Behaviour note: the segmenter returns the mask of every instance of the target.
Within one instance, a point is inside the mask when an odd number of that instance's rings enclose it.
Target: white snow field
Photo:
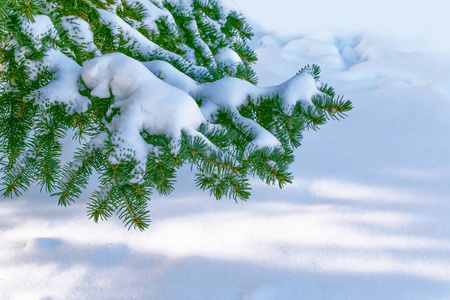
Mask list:
[[[152,224],[145,232],[127,231],[117,218],[96,224],[85,216],[88,191],[70,208],[58,208],[56,198],[49,197],[34,187],[18,199],[0,199],[0,299],[55,299],[230,299],[263,300],[269,299],[434,300],[450,299],[450,81],[450,50],[443,47],[448,41],[448,20],[440,18],[447,4],[438,5],[437,1],[427,1],[428,5],[411,3],[409,8],[391,0],[386,19],[372,17],[360,1],[344,1],[341,8],[348,17],[345,24],[328,19],[336,5],[330,0],[295,4],[289,9],[287,0],[279,0],[286,17],[269,20],[265,14],[272,9],[273,3],[250,0],[236,0],[255,26],[263,23],[266,29],[258,29],[253,44],[260,60],[255,67],[262,86],[276,85],[291,77],[306,64],[318,63],[322,68],[322,80],[353,101],[354,108],[343,121],[330,121],[317,132],[306,132],[291,169],[295,178],[294,183],[281,190],[253,180],[253,195],[249,201],[236,203],[228,198],[218,201],[196,188],[189,168],[181,170],[175,192],[169,197],[154,195],[150,204]],[[297,28],[275,22],[281,19],[288,20],[296,8],[300,16],[316,14],[322,23],[313,33],[311,24],[302,31],[302,20],[296,19]],[[407,26],[414,16],[417,22],[429,23],[423,38],[413,39],[416,23]],[[396,23],[401,24],[397,33],[391,35],[381,31]],[[361,28],[357,28],[358,19],[368,21]],[[373,7],[372,14],[382,14],[382,9]],[[435,37],[440,35],[443,40],[441,45]],[[389,1],[376,1],[382,6]],[[268,31],[273,23],[275,32]],[[98,184],[92,181],[91,190]],[[250,3],[257,7],[253,12]]]

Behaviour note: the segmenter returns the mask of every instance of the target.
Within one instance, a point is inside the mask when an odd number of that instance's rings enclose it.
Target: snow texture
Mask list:
[[[107,98],[114,96],[115,102],[110,108],[110,112],[115,108],[120,108],[120,114],[115,115],[108,125],[108,130],[112,135],[111,140],[119,150],[114,153],[118,156],[110,156],[110,162],[116,164],[123,160],[127,160],[128,155],[144,166],[149,152],[154,152],[153,147],[145,142],[141,135],[144,130],[150,134],[164,134],[173,138],[175,146],[181,138],[182,131],[194,136],[199,135],[196,131],[205,120],[194,99],[184,92],[160,80],[139,62],[120,53],[112,53],[95,58],[84,63],[82,77],[85,84],[92,90],[90,95],[101,98]]]
[[[42,46],[41,39],[48,35],[51,36],[56,36],[56,31],[50,18],[44,15],[38,15],[34,17],[36,22],[30,22],[22,18],[22,30],[32,41],[33,45],[36,49],[40,49]]]
[[[322,93],[317,89],[315,79],[306,72],[301,72],[281,85],[263,88],[257,87],[244,80],[230,77],[224,78],[211,83],[199,84],[169,64],[162,61],[156,61],[141,63],[120,53],[110,53],[83,63],[82,80],[92,90],[90,95],[101,98],[107,98],[114,96],[115,102],[109,109],[119,108],[121,113],[114,116],[107,128],[112,135],[112,140],[118,150],[110,158],[111,163],[115,164],[126,159],[131,155],[134,160],[145,165],[147,154],[155,150],[145,142],[141,135],[144,130],[150,134],[164,134],[173,138],[175,144],[180,140],[182,131],[189,135],[204,137],[197,131],[200,125],[208,120],[213,121],[214,116],[220,108],[227,108],[234,112],[238,121],[252,128],[256,138],[252,143],[258,147],[271,147],[280,146],[280,142],[268,131],[254,121],[240,116],[237,109],[249,101],[255,101],[261,97],[271,97],[279,94],[287,106],[292,106],[299,102],[304,102],[306,106],[314,107],[311,101],[312,96]],[[194,99],[202,99],[202,107],[198,107]]]
[[[44,68],[53,73],[54,80],[49,84],[39,89],[34,93],[37,95],[36,104],[45,105],[49,105],[55,103],[59,103],[67,105],[68,110],[72,112],[82,112],[86,110],[90,100],[79,93],[80,86],[78,81],[81,74],[81,67],[76,63],[58,50],[50,49],[47,53],[42,62],[28,60],[30,72],[30,77],[34,77],[38,71]],[[49,17],[43,15],[35,16],[35,22],[23,21],[23,25],[33,42],[33,46],[38,50],[42,45],[41,40],[47,36],[54,37],[56,31]],[[16,55],[18,59],[30,51],[24,47],[20,49]],[[91,33],[90,30],[83,30],[89,39]]]
[[[88,52],[94,52],[95,48],[93,37],[93,33],[92,32],[89,24],[81,18],[77,17],[69,16],[71,17],[65,17],[61,18],[63,27],[67,30],[71,40],[73,40],[84,46],[85,50]]]
[[[48,106],[56,103],[65,104],[69,112],[83,112],[87,110],[90,100],[78,92],[80,87],[79,80],[81,73],[81,67],[74,61],[59,51],[54,49],[49,49],[42,62],[40,61],[25,60],[30,71],[29,77],[33,79],[41,71],[45,68],[50,72],[52,72],[54,80],[49,84],[37,90],[35,93],[36,98],[35,103],[44,106]],[[23,20],[22,25],[26,33],[33,42],[33,47],[38,51],[42,46],[42,39],[47,37],[56,38],[56,30],[48,16],[41,15],[37,15],[34,22]],[[21,60],[31,50],[25,47],[16,50],[16,60]],[[92,32],[84,26],[82,22],[78,22],[81,28],[79,32],[85,34],[88,40],[92,36]]]
[[[69,112],[82,112],[86,111],[90,102],[89,98],[82,96],[79,92],[80,85],[79,80],[82,69],[77,63],[59,51],[53,49],[48,51],[48,55],[44,59],[44,63],[49,69],[49,70],[54,72],[53,77],[54,79],[47,85],[39,89],[36,93],[37,97],[36,104],[45,105],[49,105],[55,103],[59,103],[67,105]]]
[[[185,61],[181,56],[162,48],[148,39],[138,31],[136,30],[115,14],[106,10],[98,9],[98,11],[101,17],[101,22],[109,27],[114,35],[123,35],[128,42],[126,46],[130,48],[133,51],[145,57],[149,57],[154,54],[163,55],[168,60],[172,60],[184,62]],[[197,66],[189,66],[196,73],[200,74],[205,71],[205,67]],[[150,15],[149,19],[145,21],[146,24],[150,22],[151,18],[154,22],[161,16],[161,12],[160,11],[154,16]],[[191,49],[186,49],[187,53],[191,53],[189,58],[188,54],[188,60],[195,63],[195,57]],[[173,23],[175,22],[172,17],[167,17],[168,21]],[[151,9],[146,12],[149,14],[155,11]],[[148,3],[145,7],[149,6]]]
[[[145,8],[147,12],[147,16],[143,18],[142,23],[146,25],[149,29],[153,30],[158,33],[158,28],[156,23],[155,21],[165,18],[172,24],[176,24],[171,14],[164,8],[159,8],[163,6],[162,5],[160,1],[154,1],[155,3],[159,3],[159,7],[150,1],[140,0],[135,0],[131,1],[127,1],[130,3],[138,3],[140,4]]]
[[[115,14],[106,10],[98,9],[98,11],[100,14],[102,23],[109,26],[112,31],[113,35],[117,35],[121,34],[125,37],[130,39],[129,46],[131,46],[132,41],[136,41],[139,52],[145,55],[149,55],[156,51],[161,51],[162,49],[157,45],[148,39],[137,31]]]
[[[258,147],[275,147],[281,145],[277,138],[268,131],[254,121],[240,116],[238,108],[246,104],[250,101],[256,102],[259,98],[264,98],[273,97],[279,95],[287,108],[294,106],[299,102],[307,109],[308,107],[315,108],[311,100],[314,95],[323,95],[317,88],[317,84],[313,77],[305,71],[294,76],[282,84],[268,87],[258,87],[244,80],[231,77],[226,77],[210,83],[199,84],[181,72],[177,70],[170,64],[162,61],[143,62],[148,69],[168,83],[184,91],[194,98],[202,100],[201,112],[206,119],[212,122],[219,109],[225,108],[234,112],[238,121],[250,127],[255,135],[255,140],[251,142]]]
[[[233,66],[231,65],[242,63],[242,61],[238,54],[235,51],[228,47],[224,47],[224,48],[219,49],[218,53],[215,56],[216,61],[220,62],[224,65],[227,66]]]

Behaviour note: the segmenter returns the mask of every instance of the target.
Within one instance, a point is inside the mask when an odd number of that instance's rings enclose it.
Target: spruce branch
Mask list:
[[[262,88],[256,86],[257,78],[252,66],[257,60],[256,54],[248,44],[253,35],[251,27],[239,12],[224,9],[219,0],[152,1],[114,0],[4,0],[0,8],[0,170],[3,174],[1,191],[6,197],[18,196],[34,183],[58,198],[58,205],[68,206],[80,198],[94,174],[98,174],[100,185],[90,197],[87,206],[88,217],[96,222],[117,216],[128,229],[146,230],[150,223],[148,204],[152,193],[168,195],[174,191],[178,170],[185,164],[191,165],[197,187],[219,200],[226,197],[236,201],[249,199],[251,191],[249,178],[256,177],[267,184],[282,187],[293,181],[289,168],[294,159],[294,149],[300,146],[304,129],[316,130],[331,119],[342,119],[352,108],[352,103],[337,95],[332,87],[320,82],[320,68],[316,65],[307,65],[288,81],[278,86]],[[70,133],[79,146],[70,161],[62,166],[63,138]],[[166,124],[149,125],[161,115],[158,122]],[[171,100],[178,105],[170,106]]]

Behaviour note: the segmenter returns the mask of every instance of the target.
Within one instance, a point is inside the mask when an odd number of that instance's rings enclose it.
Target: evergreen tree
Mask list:
[[[316,128],[331,118],[339,119],[352,108],[351,102],[335,95],[334,89],[319,81],[320,69],[315,65],[303,67],[293,78],[278,86],[262,88],[256,86],[257,78],[251,66],[258,59],[247,43],[252,37],[252,29],[232,4],[226,0],[4,0],[0,6],[0,157],[4,197],[18,196],[34,182],[47,192],[59,198],[59,205],[68,206],[78,198],[94,171],[100,175],[100,186],[93,194],[88,205],[88,216],[96,221],[116,215],[128,226],[143,230],[149,226],[148,202],[153,191],[165,195],[172,192],[178,168],[187,163],[196,171],[196,185],[218,199],[224,197],[245,200],[250,196],[249,176],[256,176],[268,184],[277,184],[280,188],[293,180],[287,166],[294,160],[293,150],[300,146],[303,130]],[[80,144],[69,163],[61,163],[62,139],[71,134]]]

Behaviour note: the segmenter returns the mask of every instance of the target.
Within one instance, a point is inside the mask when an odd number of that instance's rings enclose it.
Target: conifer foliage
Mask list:
[[[3,196],[18,196],[34,183],[58,198],[59,205],[70,206],[81,194],[93,173],[100,174],[100,187],[91,195],[87,215],[95,221],[117,215],[128,228],[146,229],[150,222],[148,204],[152,193],[167,195],[173,191],[177,170],[188,163],[196,173],[196,185],[218,199],[228,197],[236,200],[247,200],[250,195],[249,176],[256,176],[266,183],[282,187],[293,179],[288,167],[294,158],[293,150],[301,145],[302,131],[316,128],[330,119],[342,118],[352,107],[351,102],[335,94],[334,89],[319,81],[320,69],[315,65],[303,67],[293,78],[278,86],[263,88],[256,86],[257,79],[251,65],[258,59],[247,43],[253,37],[252,29],[230,0],[4,0],[0,6],[0,156]],[[78,141],[79,147],[69,162],[62,162],[63,138],[71,136]]]

